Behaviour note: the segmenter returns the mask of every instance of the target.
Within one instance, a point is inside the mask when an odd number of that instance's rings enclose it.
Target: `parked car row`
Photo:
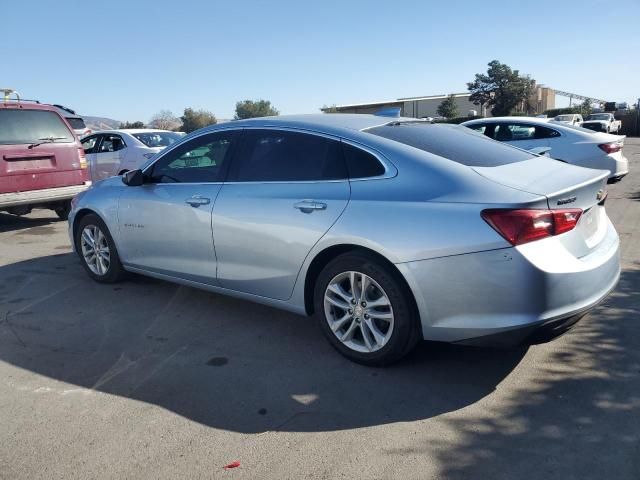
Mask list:
[[[261,302],[303,314],[315,314],[330,343],[345,356],[364,364],[384,365],[403,357],[421,339],[480,344],[512,343],[561,333],[608,294],[619,278],[618,237],[605,212],[606,182],[620,180],[629,170],[621,151],[625,138],[548,120],[517,117],[476,119],[457,126],[370,115],[317,115],[248,120],[206,128],[184,139],[179,133],[149,129],[100,131],[78,139],[67,109],[33,102],[6,101],[0,104],[0,210],[22,215],[34,208],[51,208],[68,221],[72,243],[90,277],[100,282],[116,282],[127,272],[135,272]],[[551,158],[529,152],[548,149]]]

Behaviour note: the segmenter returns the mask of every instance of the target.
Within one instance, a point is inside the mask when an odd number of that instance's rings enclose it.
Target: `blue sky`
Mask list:
[[[232,118],[236,100],[267,98],[284,114],[317,112],[323,104],[341,104],[466,91],[466,85],[495,58],[553,88],[616,101],[635,102],[640,95],[640,0],[522,1],[362,1],[192,1],[40,1],[2,2],[0,87],[14,87],[25,97],[68,105],[83,114],[133,121],[146,121],[159,110],[168,109],[179,115],[185,107],[206,108],[221,118]],[[558,96],[557,103],[567,103]]]

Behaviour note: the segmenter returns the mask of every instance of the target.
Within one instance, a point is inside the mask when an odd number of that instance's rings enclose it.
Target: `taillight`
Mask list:
[[[89,167],[88,166],[84,150],[83,148],[79,148],[78,150],[79,152],[80,168],[82,169],[86,169]]]
[[[543,210],[530,209],[489,209],[481,212],[482,218],[510,243],[515,246],[570,231],[575,227],[582,213],[582,209]]]
[[[614,153],[620,151],[623,147],[622,143],[620,142],[612,142],[608,143],[600,144],[597,146],[606,153],[609,154]]]

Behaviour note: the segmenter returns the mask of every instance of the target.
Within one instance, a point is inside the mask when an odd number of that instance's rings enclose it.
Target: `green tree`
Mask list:
[[[579,108],[579,112],[583,115],[587,115],[591,114],[593,109],[592,104],[593,100],[588,98],[583,101]]]
[[[119,126],[119,129],[140,129],[145,128],[145,124],[141,121],[129,122],[128,121],[123,123],[121,122]]]
[[[271,101],[259,100],[254,101],[250,100],[245,100],[236,103],[236,107],[235,120],[268,116],[274,116],[279,115],[279,111],[271,105]]]
[[[450,94],[446,99],[441,102],[437,109],[437,114],[448,119],[458,117],[458,109],[457,105],[455,101],[455,94]]]
[[[189,133],[204,127],[217,123],[217,119],[213,113],[203,109],[195,110],[191,108],[185,108],[184,111],[183,116],[180,118],[182,122],[182,131]]]
[[[528,110],[528,100],[534,88],[534,81],[528,77],[520,75],[518,70],[512,70],[508,65],[500,63],[497,59],[488,63],[488,69],[486,74],[476,74],[473,82],[466,83],[471,94],[470,101],[477,105],[489,107],[494,116],[510,115],[520,107],[524,106],[523,110]]]

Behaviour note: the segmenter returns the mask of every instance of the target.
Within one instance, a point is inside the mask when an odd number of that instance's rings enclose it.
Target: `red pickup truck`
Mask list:
[[[86,159],[80,143],[72,128],[53,106],[28,101],[10,100],[5,97],[4,101],[0,100],[0,210],[19,215],[29,214],[33,208],[53,209],[61,219],[66,219],[69,212],[71,199],[90,185]]]

